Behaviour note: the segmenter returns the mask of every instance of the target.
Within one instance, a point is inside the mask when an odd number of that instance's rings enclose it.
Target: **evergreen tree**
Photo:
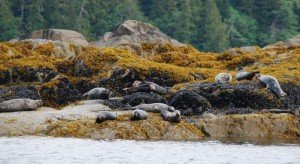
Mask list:
[[[43,5],[44,7],[44,1],[42,0],[32,0],[28,1],[25,1],[24,8],[24,19],[23,19],[25,35],[33,31],[43,29],[44,27],[44,22],[45,24],[44,18],[42,14],[44,10]]]
[[[204,27],[204,32],[203,37],[206,41],[201,45],[203,46],[203,50],[210,51],[218,51],[216,52],[222,51],[228,48],[228,42],[226,33],[226,29],[224,25],[221,20],[221,16],[216,4],[214,0],[206,0],[204,7],[205,8]]]
[[[9,0],[0,0],[0,33],[1,33],[0,37],[0,41],[6,41],[13,38],[18,37],[19,34],[18,29],[18,22],[16,16],[15,18],[10,8],[10,4]]]

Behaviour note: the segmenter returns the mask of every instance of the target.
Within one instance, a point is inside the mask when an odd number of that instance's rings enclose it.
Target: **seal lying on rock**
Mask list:
[[[23,98],[24,99],[13,99],[0,103],[0,112],[8,112],[23,111],[27,111],[34,110],[42,106],[43,104],[42,100],[35,100]]]
[[[244,69],[245,68],[240,67],[239,70],[239,71],[236,75],[236,79],[237,81],[246,80],[252,80],[255,75],[261,72],[257,71],[249,72]]]
[[[138,109],[143,110],[147,112],[155,112],[168,111],[173,112],[175,111],[174,107],[168,105],[163,103],[153,103],[151,104],[141,104],[134,107],[132,108],[134,109]]]
[[[299,113],[297,113],[296,109],[295,111],[291,110],[287,110],[277,109],[264,109],[263,111],[262,109],[262,113],[278,113],[276,114],[283,113],[287,113],[295,115],[299,115]]]
[[[175,110],[174,112],[170,112],[166,110],[162,110],[161,112],[162,118],[166,121],[178,123],[181,121],[181,114],[179,110]]]
[[[108,120],[115,120],[117,117],[117,113],[113,112],[104,111],[100,111],[97,116],[96,121],[96,123],[100,123],[105,121]]]
[[[110,92],[109,90],[105,88],[100,87],[98,88],[94,88],[83,95],[83,97],[88,97],[90,99],[109,99]]]
[[[131,116],[131,120],[144,120],[148,118],[148,115],[146,111],[138,109],[136,109],[132,111]]]
[[[219,74],[215,76],[215,83],[220,84],[227,84],[231,82],[232,80],[232,75],[229,73],[219,73]]]
[[[278,81],[275,77],[268,75],[266,75],[256,74],[256,77],[263,83],[267,86],[267,89],[271,89],[270,90],[276,97],[281,98],[285,97],[287,94],[282,90]]]
[[[137,92],[153,92],[159,94],[166,94],[170,91],[169,90],[155,83],[147,81],[135,81],[132,86],[133,87],[123,89],[128,93],[131,94]]]

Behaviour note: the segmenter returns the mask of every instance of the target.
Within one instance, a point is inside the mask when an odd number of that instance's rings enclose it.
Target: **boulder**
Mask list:
[[[70,44],[80,45],[83,46],[87,46],[88,44],[88,43],[82,34],[79,33],[75,31],[70,30],[58,29],[43,29],[41,30],[35,31],[31,33],[28,37],[28,39],[43,39],[57,41],[66,42]]]
[[[198,92],[186,90],[182,90],[174,94],[171,99],[170,104],[172,106],[176,109],[181,111],[181,114],[186,116],[195,115],[200,115],[206,111],[208,111],[211,109],[211,105],[209,101],[205,98],[197,93]]]
[[[300,44],[300,35],[296,35],[296,36],[283,42],[281,41],[274,44],[273,44],[274,46],[287,48],[299,46]]]
[[[185,45],[175,40],[170,38],[170,37],[163,33],[157,28],[149,24],[138,21],[132,20],[127,20],[118,26],[114,32],[109,32],[105,33],[102,40],[97,41],[93,43],[94,46],[101,47],[116,47],[123,48],[139,53],[143,53],[142,50],[142,44],[149,43],[151,44],[156,43],[154,44],[163,43],[167,43],[171,44],[175,46],[181,46]]]
[[[140,79],[135,71],[134,71],[130,69],[125,69],[120,67],[116,67],[111,70],[111,71],[108,78],[101,78],[99,81],[99,86],[106,88],[113,92],[115,95],[116,96],[124,95],[125,93],[124,88],[131,86],[134,81]]]
[[[53,46],[53,48],[49,53],[49,50],[46,52],[53,56],[59,58],[71,59],[76,58],[74,57],[82,52],[82,51],[81,47],[77,45],[73,45],[73,48],[71,48],[70,43],[62,41],[55,40],[37,39],[24,39],[26,40],[21,40],[20,43],[25,43],[30,45],[31,49],[31,50],[35,50],[48,44],[49,45]]]
[[[151,92],[150,93],[144,92],[135,92],[137,93],[132,93],[134,94],[124,96],[124,103],[128,103],[129,105],[134,106],[138,105],[142,103],[146,104],[157,103],[165,103],[167,102],[165,98],[155,93]]]

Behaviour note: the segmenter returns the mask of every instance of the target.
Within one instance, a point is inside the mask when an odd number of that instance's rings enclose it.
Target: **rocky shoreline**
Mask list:
[[[31,135],[65,137],[74,137],[98,139],[168,140],[201,140],[209,138],[242,139],[256,138],[271,139],[300,139],[300,119],[299,115],[300,101],[300,68],[299,64],[300,54],[300,44],[299,37],[262,48],[251,46],[231,49],[219,54],[206,52],[200,52],[189,45],[183,44],[167,36],[154,26],[136,21],[126,21],[113,32],[109,32],[99,41],[92,43],[88,43],[81,34],[74,31],[51,29],[37,31],[32,34],[30,38],[13,43],[9,42],[0,43],[0,103],[9,100],[23,98],[37,100],[42,100],[44,106],[33,111],[6,112],[0,111],[0,136],[14,136]],[[258,70],[263,74],[271,75],[277,78],[283,90],[287,95],[284,99],[278,98],[257,79],[241,82],[234,79],[230,84],[215,85],[214,78],[217,74],[223,72],[230,73],[235,76],[239,67],[245,67],[252,72]],[[178,123],[165,122],[158,113],[149,113],[148,120],[130,121],[130,108],[142,103],[165,103],[172,106],[182,114],[182,121]],[[153,82],[169,90],[164,95],[153,92],[140,92],[128,93],[123,89],[130,87],[137,80]],[[112,92],[109,99],[103,100],[85,100],[84,93],[96,87],[104,87]],[[107,121],[99,124],[95,123],[97,113],[102,110],[116,112],[118,116],[117,120]]]
[[[66,137],[72,137],[96,139],[121,139],[144,140],[185,140],[190,141],[201,140],[210,138],[237,139],[299,139],[300,133],[300,117],[290,114],[280,114],[266,113],[256,114],[234,115],[221,115],[214,118],[188,117],[184,117],[181,123],[172,123],[162,120],[159,114],[154,113],[150,113],[148,120],[130,121],[130,111],[121,111],[113,110],[96,102],[99,100],[90,100],[88,101],[83,101],[72,104],[59,110],[43,107],[35,111],[4,113],[0,113],[0,136],[17,136],[32,135],[43,136]],[[118,113],[118,119],[97,124],[95,120],[97,113],[102,110],[109,111],[113,111]]]

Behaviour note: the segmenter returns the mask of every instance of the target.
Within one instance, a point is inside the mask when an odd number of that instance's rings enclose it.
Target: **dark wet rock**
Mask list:
[[[0,89],[0,102],[6,101],[12,99],[16,99],[25,98],[30,99],[37,100],[41,99],[41,95],[40,97],[38,90],[35,87],[31,86],[10,86],[12,87],[8,87]]]
[[[271,92],[259,83],[244,83],[237,85],[233,85],[227,84],[219,85],[208,83],[199,83],[195,84],[190,84],[187,88],[195,91],[199,94],[208,99],[211,104],[213,108],[251,108],[255,109],[274,108],[281,106],[280,100],[274,96]]]
[[[77,89],[68,79],[63,77],[64,78],[55,79],[53,80],[57,80],[57,81],[44,86],[41,88],[40,93],[45,104],[48,105],[59,105],[64,104],[82,99],[82,95],[81,94]]]
[[[102,104],[107,106],[112,109],[117,109],[128,110],[132,109],[130,105],[123,102],[124,100],[125,99],[121,99],[111,98],[112,99],[104,100]]]
[[[239,114],[249,114],[254,112],[254,110],[250,108],[230,108],[226,111],[226,115]]]
[[[16,68],[16,67],[12,69],[12,82],[47,82],[49,81],[58,75],[58,73],[48,68],[35,68],[31,67],[21,68]]]
[[[295,85],[295,84],[288,83],[284,83],[279,85],[281,86],[281,87],[284,92],[288,94],[287,95],[284,99],[281,100],[281,108],[299,108],[300,106],[300,86]]]
[[[0,73],[0,85],[2,85],[10,83],[10,81],[11,79],[9,70],[1,70]]]
[[[4,70],[0,71],[0,85],[7,84],[13,82],[47,82],[58,75],[58,72],[48,68],[39,68],[29,67],[21,68],[15,67],[10,70]]]
[[[144,103],[144,104],[159,103],[165,103],[167,102],[165,98],[157,94],[152,92],[148,93],[144,92],[135,92],[137,93],[132,93],[134,94],[124,96],[124,103],[128,103],[129,105],[134,106]]]
[[[186,116],[193,115],[200,115],[206,111],[210,110],[211,109],[211,105],[209,101],[207,99],[200,95],[196,92],[195,91],[183,90],[184,91],[180,91],[174,94],[171,99],[170,104],[172,106],[176,109],[181,111],[181,114]]]
[[[111,72],[109,77],[107,78],[101,78],[99,82],[99,86],[104,87],[116,94],[116,96],[123,95],[125,94],[125,91],[123,89],[127,87],[130,87],[134,81],[140,79],[135,71],[128,69],[121,68],[119,67],[115,67]]]
[[[93,73],[90,68],[88,68],[84,62],[82,61],[84,60],[80,60],[76,62],[75,65],[74,75],[77,76],[88,77],[90,77],[94,74]]]
[[[87,92],[96,87],[96,84],[94,82],[87,80],[82,79],[78,81],[75,85],[78,91],[82,94],[86,93]]]

